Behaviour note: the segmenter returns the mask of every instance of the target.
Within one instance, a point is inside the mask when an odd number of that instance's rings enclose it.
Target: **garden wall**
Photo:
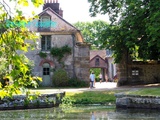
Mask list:
[[[38,96],[32,95],[29,97],[24,96],[26,95],[14,95],[13,98],[5,98],[2,100],[0,100],[0,110],[4,110],[17,109],[25,109],[42,108],[46,108],[58,106],[61,102],[62,98],[65,96],[65,92],[58,92],[60,93],[46,94],[42,94]],[[32,100],[28,99],[30,98],[34,98]]]
[[[118,93],[120,94],[115,94],[116,98],[116,107],[119,108],[140,108],[145,109],[143,108],[148,109],[160,109],[160,97],[152,96],[148,96],[132,95],[128,95],[122,94]]]
[[[129,62],[127,65],[127,62],[121,62],[121,63],[117,65],[118,84],[118,86],[129,85],[147,84],[158,83],[160,83],[160,62],[158,61],[151,61],[147,62],[137,61],[132,61],[134,62]]]

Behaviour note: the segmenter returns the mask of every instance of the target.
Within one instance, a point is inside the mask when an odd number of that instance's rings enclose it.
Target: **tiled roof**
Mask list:
[[[97,55],[98,55],[102,58],[105,59],[106,57],[106,50],[90,50],[90,60]]]

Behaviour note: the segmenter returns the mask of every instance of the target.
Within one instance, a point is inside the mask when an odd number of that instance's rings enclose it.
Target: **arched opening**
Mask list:
[[[42,67],[43,67],[42,73],[42,77],[43,81],[42,82],[43,86],[51,86],[52,84],[51,78],[50,75],[50,64],[48,63],[43,63]]]

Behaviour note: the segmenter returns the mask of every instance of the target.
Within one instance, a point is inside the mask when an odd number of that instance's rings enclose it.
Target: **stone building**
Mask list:
[[[160,61],[151,60],[145,61],[147,62],[141,61],[134,61],[130,59],[129,59],[128,55],[126,55],[124,54],[123,58],[119,64],[117,64],[117,68],[118,86],[128,85],[132,85],[147,84],[160,83]]]
[[[116,74],[116,64],[114,64],[114,58],[112,56],[112,52],[109,50],[90,50],[90,68],[99,68],[101,69],[101,73],[103,77],[102,76],[104,82],[105,81],[113,81],[113,79]]]
[[[35,19],[28,24],[30,31],[33,31],[40,35],[40,39],[37,39],[36,43],[37,45],[35,50],[33,51],[29,51],[26,55],[29,59],[33,61],[35,66],[34,65],[33,71],[32,71],[34,75],[42,77],[43,81],[40,86],[54,86],[52,83],[52,78],[54,74],[54,71],[60,68],[62,68],[66,70],[69,77],[72,78],[77,78],[80,80],[87,81],[88,83],[89,69],[89,44],[85,43],[82,36],[80,31],[68,22],[67,21],[63,19],[63,11],[64,10],[60,9],[58,1],[53,0],[46,0],[43,6],[43,11],[38,15],[40,19]],[[71,49],[71,53],[65,54],[64,55],[61,60],[60,59],[59,61],[57,57],[52,56],[50,50],[53,48],[61,48],[63,47],[66,46]],[[56,53],[60,55],[62,53]]]

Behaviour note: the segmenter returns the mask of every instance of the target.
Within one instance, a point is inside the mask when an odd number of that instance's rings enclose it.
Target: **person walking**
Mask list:
[[[94,72],[91,72],[90,77],[90,88],[94,88],[95,87],[94,84],[95,80],[95,76]]]
[[[99,80],[101,84],[102,81],[102,74],[100,73],[99,76]]]

